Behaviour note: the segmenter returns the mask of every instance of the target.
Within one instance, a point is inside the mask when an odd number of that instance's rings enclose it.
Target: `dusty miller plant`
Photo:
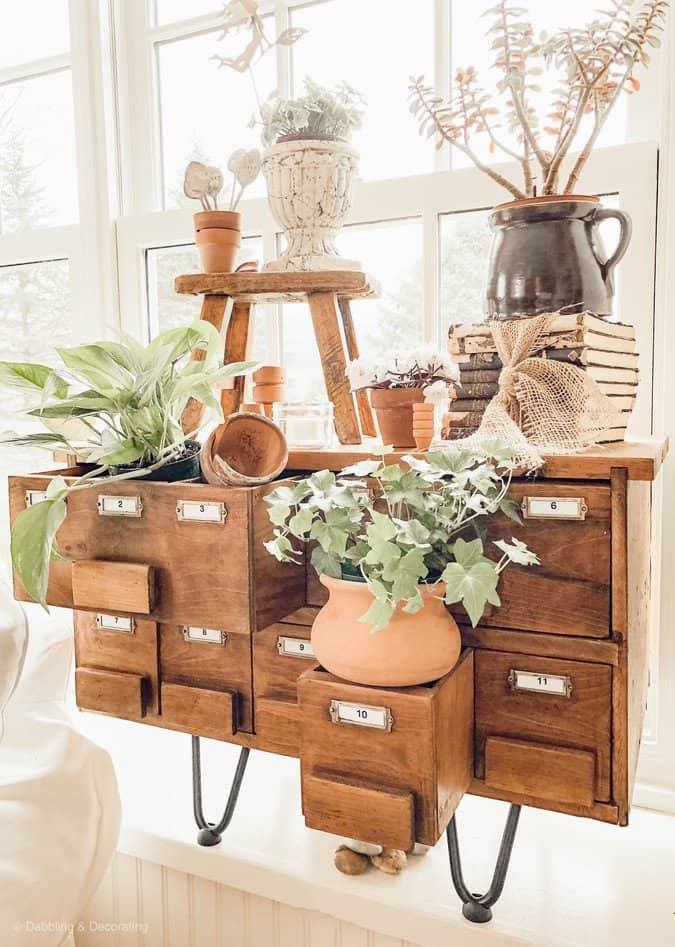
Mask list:
[[[482,14],[491,20],[489,27],[498,100],[490,94],[473,66],[456,70],[451,98],[445,100],[420,76],[410,79],[410,109],[419,121],[420,132],[436,137],[438,149],[446,142],[466,154],[477,167],[516,198],[574,192],[580,174],[621,94],[639,92],[640,84],[634,73],[637,66],[649,66],[651,48],[658,47],[668,4],[665,0],[646,0],[635,11],[633,0],[609,0],[583,28],[562,28],[549,37],[545,33],[536,38],[526,8],[502,0]],[[523,180],[522,187],[481,160],[474,147],[478,137],[487,138],[490,150],[520,164]],[[542,91],[539,78],[549,70],[556,70],[558,81],[547,108],[535,100]],[[561,165],[573,148],[579,152],[565,181],[561,186]],[[581,120],[590,115],[590,128],[585,131]]]
[[[281,138],[295,136],[310,138],[314,137],[349,138],[361,125],[363,113],[363,96],[344,81],[333,88],[323,87],[308,77],[304,81],[304,94],[294,99],[288,99],[272,96],[260,107],[263,145],[269,146]]]
[[[458,450],[427,453],[423,459],[407,456],[402,459],[408,468],[379,459],[361,461],[337,474],[324,470],[267,494],[269,518],[276,528],[274,538],[264,545],[279,561],[300,562],[303,553],[294,542],[316,543],[310,559],[317,573],[366,581],[374,601],[361,620],[377,631],[387,627],[397,605],[403,603],[403,611],[414,614],[424,606],[419,583],[439,580],[445,584],[444,599],[447,604],[461,602],[475,627],[487,603],[500,606],[497,588],[500,574],[510,562],[533,566],[539,560],[519,539],[493,541],[499,555],[494,559],[485,555],[490,516],[500,512],[519,522],[518,509],[508,494],[514,463],[512,449],[496,441],[484,444],[482,451]],[[364,477],[370,478],[375,490],[369,490]]]

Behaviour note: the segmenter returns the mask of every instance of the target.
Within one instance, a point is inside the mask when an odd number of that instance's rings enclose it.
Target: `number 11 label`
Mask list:
[[[336,700],[331,700],[329,707],[330,720],[334,723],[344,723],[375,728],[391,732],[393,725],[393,719],[390,709],[386,707],[366,705]]]

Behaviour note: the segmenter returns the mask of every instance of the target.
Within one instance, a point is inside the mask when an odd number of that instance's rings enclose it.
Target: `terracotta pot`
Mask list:
[[[372,634],[370,625],[359,620],[372,604],[372,596],[366,583],[321,576],[319,581],[329,589],[329,600],[318,614],[312,627],[311,640],[316,658],[326,670],[348,681],[377,686],[411,686],[436,680],[445,675],[457,662],[461,649],[461,636],[457,625],[441,598],[443,587],[439,582],[433,586],[420,586],[425,603],[424,608],[414,616],[406,613],[398,606],[389,625],[382,630]]]
[[[204,273],[232,273],[241,242],[241,216],[238,212],[226,211],[205,211],[194,215],[195,237],[200,256]]]
[[[413,417],[412,404],[424,401],[423,389],[417,388],[376,388],[371,390],[371,403],[376,415],[381,439],[385,445],[391,445],[397,448],[413,447],[415,443],[413,433]]]
[[[252,394],[253,400],[257,403],[271,403],[283,401],[284,397],[284,384],[261,384],[255,383],[253,387]]]
[[[288,450],[285,438],[279,427],[261,414],[249,413],[231,414],[225,422],[213,431],[202,447],[200,460],[203,477],[210,483],[237,486],[254,486],[266,483],[276,478],[285,469],[288,458]]]
[[[626,251],[631,235],[630,216],[619,210],[601,207],[598,197],[571,194],[541,197],[515,201],[496,206],[488,221],[494,233],[489,265],[486,295],[486,313],[489,318],[502,319],[523,318],[572,306],[582,307],[603,315],[611,314],[614,289],[613,270]],[[607,256],[599,230],[599,223],[612,217],[620,222],[619,242],[612,255]]]
[[[252,379],[255,384],[271,384],[275,385],[284,383],[285,377],[283,366],[267,365],[259,367],[252,375]]]

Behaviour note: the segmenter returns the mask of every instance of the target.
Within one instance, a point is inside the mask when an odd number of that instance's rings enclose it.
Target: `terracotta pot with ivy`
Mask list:
[[[581,173],[620,97],[639,92],[638,67],[650,65],[650,49],[658,47],[668,4],[665,0],[648,0],[637,6],[630,0],[609,0],[584,27],[567,28],[536,36],[526,8],[502,0],[485,11],[488,36],[494,56],[492,70],[496,83],[496,96],[489,92],[473,66],[456,70],[452,96],[445,100],[419,76],[410,80],[411,111],[418,117],[421,132],[436,136],[439,149],[446,142],[467,155],[476,167],[511,194],[512,201],[497,206],[489,218],[494,234],[487,281],[486,314],[491,318],[519,318],[577,305],[607,316],[611,313],[614,269],[628,247],[632,228],[627,213],[602,206],[597,196],[575,194]],[[611,217],[620,221],[620,236],[614,252],[607,255],[599,231],[600,222]],[[485,145],[488,151],[520,166],[522,184],[484,159]]]
[[[377,686],[410,686],[435,680],[452,670],[462,646],[458,626],[446,606],[460,602],[475,627],[488,603],[499,607],[499,575],[511,563],[529,567],[539,560],[519,539],[488,541],[491,516],[505,514],[518,520],[518,510],[508,494],[514,463],[512,449],[495,441],[481,449],[434,452],[423,458],[403,457],[404,465],[387,464],[385,457],[360,462],[337,475],[326,469],[268,494],[269,516],[276,528],[274,539],[264,545],[280,561],[302,561],[303,551],[297,544],[313,543],[311,562],[329,592],[329,601],[316,617],[310,637],[316,658],[329,672],[352,682]]]

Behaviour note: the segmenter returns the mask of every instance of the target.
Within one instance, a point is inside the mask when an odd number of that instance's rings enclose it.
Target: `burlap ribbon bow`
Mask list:
[[[576,365],[535,355],[542,350],[541,338],[549,332],[556,312],[525,319],[509,321],[494,321],[489,324],[497,352],[503,366],[499,379],[499,390],[487,407],[478,431],[467,440],[472,441],[489,437],[500,437],[516,447],[519,465],[532,470],[543,463],[542,453],[572,453],[597,443],[602,433],[618,425],[621,421],[610,401],[586,371]]]

